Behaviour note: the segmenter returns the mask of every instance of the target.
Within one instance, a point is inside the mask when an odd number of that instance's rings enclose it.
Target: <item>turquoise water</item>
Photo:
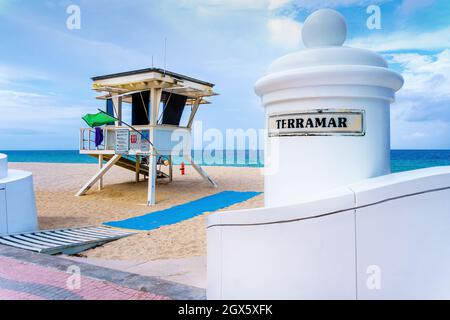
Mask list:
[[[428,167],[450,165],[450,150],[391,150],[391,163],[393,172],[405,171]],[[193,157],[196,162],[202,165],[215,165],[232,166],[261,167],[263,164],[263,151],[222,151],[214,154],[206,150],[204,151],[193,151]],[[96,159],[86,155],[80,155],[77,150],[57,151],[38,150],[34,151],[0,151],[7,154],[10,162],[37,162],[60,163],[96,163]],[[174,163],[178,164],[183,160],[175,156]]]

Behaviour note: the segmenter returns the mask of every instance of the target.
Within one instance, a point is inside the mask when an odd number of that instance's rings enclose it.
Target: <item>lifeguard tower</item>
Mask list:
[[[157,68],[148,68],[133,71],[94,77],[92,88],[100,94],[97,99],[106,101],[105,114],[112,116],[110,123],[80,129],[80,154],[85,154],[98,158],[99,164],[99,170],[79,191],[76,196],[84,195],[98,181],[100,190],[103,185],[102,179],[108,170],[115,165],[134,171],[138,182],[141,175],[148,178],[148,205],[155,205],[155,189],[156,179],[165,178],[172,182],[172,156],[182,156],[213,188],[218,186],[200,166],[193,162],[191,155],[191,128],[196,114],[200,105],[209,104],[206,98],[217,94],[213,90],[214,84]],[[124,122],[124,104],[131,104],[131,124]],[[168,173],[163,172],[162,168],[158,169],[161,164],[168,165]]]

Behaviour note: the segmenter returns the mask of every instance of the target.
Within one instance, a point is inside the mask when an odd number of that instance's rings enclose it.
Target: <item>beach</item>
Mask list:
[[[31,171],[33,176],[40,229],[47,229],[95,225],[142,215],[147,213],[161,210],[201,198],[224,190],[245,191],[263,191],[263,177],[260,168],[211,166],[203,167],[218,184],[219,188],[213,188],[198,175],[192,167],[186,165],[186,174],[182,176],[178,166],[174,166],[174,179],[172,183],[157,183],[157,205],[150,207],[146,206],[147,192],[147,181],[135,182],[135,173],[115,166],[104,176],[104,189],[99,191],[95,185],[85,196],[76,197],[75,193],[98,171],[98,164],[24,163],[10,163],[10,168]],[[186,258],[206,255],[206,231],[205,224],[207,213],[185,221],[128,237],[82,253],[84,257],[117,260],[152,260]],[[259,195],[249,200],[229,207],[223,210],[247,209],[263,206],[263,195]]]

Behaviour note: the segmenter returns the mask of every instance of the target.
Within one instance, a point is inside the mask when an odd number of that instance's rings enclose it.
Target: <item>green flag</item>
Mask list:
[[[96,114],[87,114],[81,118],[91,127],[96,127],[113,123],[117,120],[116,119],[103,112],[100,112]]]

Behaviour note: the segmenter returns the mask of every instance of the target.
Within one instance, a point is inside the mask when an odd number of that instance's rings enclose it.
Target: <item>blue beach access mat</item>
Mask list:
[[[250,199],[262,193],[250,191],[248,192],[228,191],[224,191],[213,195],[208,196],[183,204],[159,211],[154,212],[141,216],[131,218],[124,220],[104,223],[104,225],[112,227],[146,231],[152,230],[162,226],[174,224],[197,216],[207,212],[213,212]]]

